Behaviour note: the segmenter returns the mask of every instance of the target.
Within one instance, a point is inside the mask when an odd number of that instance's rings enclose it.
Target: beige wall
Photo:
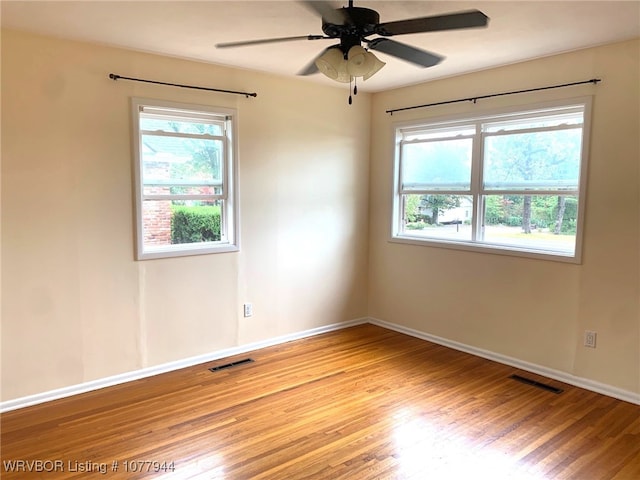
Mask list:
[[[638,40],[541,59],[373,95],[371,142],[369,316],[414,329],[633,392],[640,392],[640,257],[640,147],[639,44]],[[502,106],[531,103],[594,94],[583,260],[582,265],[576,265],[430,247],[389,243],[393,145],[392,122],[495,109]],[[402,112],[390,116],[383,113],[388,109],[466,97],[583,80],[602,77],[602,84],[512,96]],[[582,334],[585,329],[598,331],[597,349],[582,347]]]
[[[6,31],[2,37],[2,400],[12,399],[269,338],[366,316],[369,130],[370,96],[362,93],[349,108],[346,88],[321,87],[311,82]],[[129,99],[133,96],[235,108],[239,113],[241,252],[134,262],[131,137]],[[256,99],[107,79],[108,73],[259,93]],[[242,318],[242,302],[254,302],[254,317]]]
[[[360,94],[348,108],[345,88],[323,87],[310,82],[13,32],[2,33],[2,401],[320,326],[370,316],[631,391],[640,392],[640,244],[639,47],[637,41],[586,50],[373,95]],[[579,265],[389,243],[392,159],[392,122],[467,112],[595,93],[583,265]],[[134,262],[129,101],[132,95],[239,109],[241,228],[241,252]],[[385,109],[467,96],[593,78],[602,77],[600,86],[588,86],[387,115]],[[259,92],[255,99],[107,79],[107,73]],[[580,346],[585,328],[598,331],[598,349],[592,350]],[[254,302],[254,317],[242,318],[244,301]]]

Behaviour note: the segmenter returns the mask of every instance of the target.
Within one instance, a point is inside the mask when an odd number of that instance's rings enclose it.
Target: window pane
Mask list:
[[[222,124],[198,122],[199,121],[185,121],[173,119],[168,119],[148,117],[141,116],[140,121],[140,130],[159,131],[175,133],[205,134],[222,136],[223,132]]]
[[[484,150],[484,189],[543,189],[574,190],[578,188],[581,157],[582,128],[570,129],[530,133],[512,134],[485,137]]]
[[[578,199],[574,196],[568,196],[546,195],[542,196],[520,195],[490,195],[484,197],[484,242],[488,243],[544,250],[570,254],[574,254],[575,250],[577,221],[578,215]]]
[[[472,139],[453,139],[406,144],[402,145],[402,164],[401,169],[403,190],[470,190]]]
[[[186,183],[205,184],[215,184],[221,182],[222,176],[223,142],[219,140],[185,138],[151,135],[144,134],[142,138],[142,151],[143,183],[157,185]]]
[[[195,201],[162,201],[148,200],[143,202],[142,209],[143,233],[144,237],[143,241],[145,248],[150,248],[178,244],[221,241],[221,228],[222,222],[221,213],[222,201],[199,202]]]
[[[132,102],[134,130],[136,166],[135,170],[136,194],[137,260],[238,251],[237,188],[233,148],[235,144],[235,110],[134,98]]]
[[[409,236],[467,241],[471,240],[471,225],[473,202],[471,196],[451,195],[421,195],[412,194],[403,196],[403,217],[402,234]]]

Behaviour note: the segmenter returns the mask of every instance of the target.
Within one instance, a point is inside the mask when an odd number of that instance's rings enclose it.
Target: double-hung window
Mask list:
[[[489,115],[396,125],[395,130],[396,145],[392,226],[392,239],[397,241],[547,258],[576,263],[580,261],[582,222],[584,205],[590,98],[573,101],[495,113]]]
[[[142,99],[132,99],[133,109],[137,238],[137,259],[143,259],[233,251],[238,249],[235,150],[235,110],[179,104]]]

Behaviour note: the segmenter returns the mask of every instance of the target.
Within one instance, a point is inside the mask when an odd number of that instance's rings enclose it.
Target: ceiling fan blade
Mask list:
[[[379,51],[388,54],[419,66],[424,68],[434,66],[442,61],[444,57],[386,38],[377,38],[368,42],[368,47],[372,50]]]
[[[214,46],[217,48],[226,48],[246,46],[273,43],[302,40],[310,40],[327,39],[331,39],[331,37],[320,35],[305,35],[301,36],[283,37],[276,38],[260,39],[254,40],[233,42],[219,43]]]
[[[299,0],[299,3],[303,4],[307,8],[319,15],[326,21],[332,24],[339,25],[343,25],[346,18],[347,14],[345,9],[336,9],[329,1],[307,0]]]
[[[478,27],[485,27],[488,23],[489,18],[485,14],[478,10],[470,10],[468,11],[437,16],[424,17],[379,24],[376,28],[376,33],[383,36],[389,36],[406,34],[469,28]]]

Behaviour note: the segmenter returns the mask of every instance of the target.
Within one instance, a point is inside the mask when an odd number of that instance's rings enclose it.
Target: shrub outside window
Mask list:
[[[232,251],[238,250],[236,188],[234,128],[235,114],[233,110],[180,104],[142,99],[133,99],[136,207],[137,229],[137,260]]]
[[[472,118],[460,118],[399,124],[395,125],[394,203],[392,223],[392,240],[397,241],[544,258],[579,263],[581,252],[582,223],[584,207],[590,97],[573,101],[499,112]]]

